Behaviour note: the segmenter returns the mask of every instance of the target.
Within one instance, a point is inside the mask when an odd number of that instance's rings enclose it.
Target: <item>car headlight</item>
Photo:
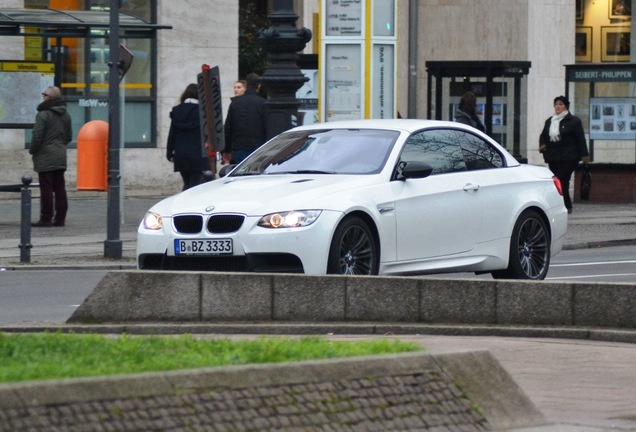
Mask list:
[[[161,215],[153,212],[148,211],[143,219],[143,225],[145,229],[152,230],[161,230],[163,227],[163,221]]]
[[[266,228],[285,228],[304,227],[310,225],[316,221],[321,212],[320,210],[295,210],[290,211],[267,214],[260,219],[258,226]]]

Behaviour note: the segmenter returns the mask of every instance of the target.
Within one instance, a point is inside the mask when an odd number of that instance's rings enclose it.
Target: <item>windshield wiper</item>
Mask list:
[[[229,177],[248,176],[261,175],[264,173],[262,172],[243,172],[241,173],[232,173]]]
[[[336,174],[336,172],[334,171],[312,170],[297,170],[293,171],[284,171],[268,173],[269,174]]]

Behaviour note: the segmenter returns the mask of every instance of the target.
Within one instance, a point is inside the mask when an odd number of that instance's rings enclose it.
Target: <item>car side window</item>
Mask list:
[[[453,130],[440,129],[422,131],[415,133],[409,137],[402,152],[400,160],[403,162],[409,162],[414,161],[428,163],[433,169],[432,175],[461,171],[465,171],[466,167],[461,148],[458,142],[457,137]]]
[[[467,170],[476,170],[500,168],[505,166],[504,159],[497,149],[489,143],[481,138],[468,132],[458,130],[457,133],[465,162]]]

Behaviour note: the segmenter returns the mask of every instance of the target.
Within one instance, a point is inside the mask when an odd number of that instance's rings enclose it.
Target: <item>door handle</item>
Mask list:
[[[463,187],[463,191],[470,192],[470,191],[474,192],[479,190],[480,186],[475,184],[469,183]]]

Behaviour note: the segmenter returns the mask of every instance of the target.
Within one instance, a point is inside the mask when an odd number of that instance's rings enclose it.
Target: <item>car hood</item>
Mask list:
[[[323,175],[261,175],[243,177],[223,178],[197,186],[163,200],[150,209],[164,216],[187,213],[241,213],[260,216],[269,212],[304,209],[336,209],[333,195],[379,182],[379,176]]]

